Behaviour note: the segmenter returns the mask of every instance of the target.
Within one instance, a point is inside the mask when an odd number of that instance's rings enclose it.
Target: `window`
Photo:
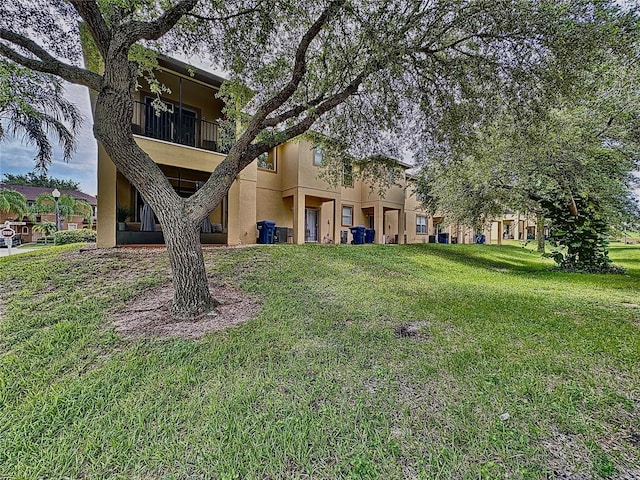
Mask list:
[[[416,219],[416,233],[419,234],[426,234],[427,232],[427,226],[426,217],[424,216],[417,216]]]
[[[23,226],[22,229],[22,234],[28,235],[29,233],[29,228],[27,226]]]
[[[353,224],[353,207],[349,206],[343,206],[342,209],[342,225],[345,226],[352,226]]]
[[[322,147],[316,145],[314,153],[313,165],[316,166],[321,166],[323,161],[323,154]]]
[[[275,150],[271,150],[273,151],[262,153],[258,158],[258,168],[265,170],[276,172],[276,167]]]
[[[349,186],[349,187],[353,186],[353,166],[350,161],[346,160],[344,161],[343,162],[343,174],[342,185],[345,186]]]

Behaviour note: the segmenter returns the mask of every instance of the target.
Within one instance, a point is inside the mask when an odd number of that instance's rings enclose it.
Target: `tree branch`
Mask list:
[[[101,89],[102,77],[98,74],[85,69],[66,64],[56,59],[33,41],[28,38],[14,32],[0,28],[0,38],[8,41],[27,50],[36,56],[39,60],[27,57],[17,52],[4,43],[0,43],[0,55],[18,64],[30,69],[44,73],[55,75],[71,83],[83,85],[97,91]]]
[[[261,142],[253,144],[249,147],[249,154],[246,158],[251,158],[251,161],[259,155],[268,151],[279,144],[296,137],[307,131],[313,124],[317,120],[323,115],[347,100],[351,96],[357,93],[358,89],[364,80],[371,73],[380,69],[380,67],[375,66],[366,69],[359,74],[340,92],[333,95],[318,105],[310,114],[295,125],[285,130],[279,135],[277,140],[269,142]],[[242,168],[249,164],[243,162]]]
[[[289,119],[297,116],[301,114],[305,111],[312,107],[319,105],[325,99],[324,95],[321,95],[303,105],[298,105],[283,113],[274,117],[267,118],[262,122],[261,127],[266,128],[274,127]]]
[[[296,91],[306,71],[306,53],[311,43],[331,16],[344,4],[346,0],[333,0],[312,25],[302,38],[296,50],[293,72],[290,80],[282,89],[259,107],[245,131],[240,137],[227,156],[216,168],[213,173],[202,188],[188,199],[186,203],[191,211],[196,212],[201,211],[203,206],[212,207],[210,199],[219,196],[222,187],[228,187],[235,179],[236,175],[260,154],[272,148],[271,144],[264,143],[252,144],[258,133],[263,130],[262,123],[268,115],[285,103]],[[310,115],[297,125],[301,134],[312,125],[317,116]],[[355,86],[349,85],[347,89],[351,88],[355,92],[364,78],[364,75]],[[323,104],[328,112],[329,99]],[[331,108],[336,106],[349,96],[348,94]],[[302,128],[303,123],[308,124],[307,128]],[[300,134],[292,134],[290,139]]]
[[[181,0],[153,22],[132,21],[126,25],[125,34],[128,44],[130,45],[142,39],[153,40],[157,40],[174,27],[179,20],[197,6],[198,0]]]
[[[111,31],[104,19],[96,0],[69,0],[77,12],[84,21],[92,35],[97,47],[100,51],[101,55],[106,59],[111,39]]]
[[[237,18],[248,14],[257,12],[262,4],[264,3],[264,0],[259,0],[255,7],[245,9],[233,14],[228,15],[220,17],[209,17],[201,15],[194,13],[187,13],[186,15],[197,19],[202,21],[213,22],[221,22]]]
[[[610,116],[606,124],[606,126],[601,129],[595,136],[598,138],[605,134],[607,132],[614,122],[615,118],[614,116]]]
[[[200,212],[199,220],[203,219],[208,209],[216,206],[210,199],[221,197],[236,178],[237,174],[258,157],[262,153],[266,152],[287,140],[297,137],[309,129],[318,118],[342,103],[349,97],[355,94],[362,83],[368,75],[382,68],[379,64],[375,64],[364,70],[349,83],[341,92],[337,93],[324,101],[311,113],[297,124],[284,131],[285,141],[280,134],[277,140],[261,142],[249,145],[240,150],[237,142],[229,154],[216,168],[203,187],[185,201],[190,212]]]
[[[331,15],[335,13],[345,2],[345,0],[336,0],[331,2],[305,34],[298,45],[296,52],[293,71],[291,78],[287,84],[277,93],[263,104],[257,111],[249,125],[246,131],[252,131],[259,128],[264,119],[291,97],[296,90],[306,72],[306,53],[312,41],[318,34]]]

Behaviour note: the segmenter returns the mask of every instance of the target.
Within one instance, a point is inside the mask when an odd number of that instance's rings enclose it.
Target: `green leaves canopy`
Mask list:
[[[519,118],[509,111],[486,126],[478,126],[462,141],[449,143],[449,148],[435,154],[424,161],[421,188],[429,207],[447,214],[450,218],[468,223],[481,222],[501,213],[505,207],[526,211],[542,212],[541,203],[563,198],[567,209],[573,197],[588,198],[598,207],[600,215],[611,224],[618,224],[638,215],[633,190],[638,183],[632,172],[638,169],[640,158],[640,92],[637,88],[640,72],[638,60],[618,57],[608,50],[609,61],[588,66],[583,71],[583,82],[569,95],[559,96],[553,91],[540,98],[540,109],[536,115]]]
[[[62,194],[58,200],[58,206],[60,215],[65,218],[68,223],[73,215],[77,215],[81,216],[91,224],[93,216],[92,214],[93,210],[91,206],[84,200],[77,200],[68,194]],[[55,198],[49,193],[42,193],[36,197],[35,203],[32,209],[32,214],[49,214],[55,212]]]
[[[18,192],[11,190],[0,189],[0,212],[4,212],[15,216],[20,219],[27,214],[27,205],[25,196]]]
[[[9,135],[16,136],[21,134],[28,145],[36,145],[35,167],[45,172],[52,161],[53,147],[50,137],[56,140],[62,149],[64,160],[68,161],[74,153],[76,146],[74,136],[81,124],[81,117],[74,105],[64,98],[62,85],[59,79],[50,75],[42,74],[17,65],[0,57],[0,116],[6,122],[4,127],[0,122],[0,142]]]
[[[143,46],[171,54],[179,52],[204,58],[229,74],[229,85],[221,89],[227,101],[227,119],[244,119],[245,129],[261,106],[273,106],[252,135],[267,148],[312,128],[344,143],[355,158],[400,156],[409,145],[418,157],[426,146],[456,141],[468,133],[469,123],[491,119],[505,100],[526,109],[533,108],[544,85],[552,81],[558,90],[570,90],[582,64],[593,63],[595,47],[616,43],[618,49],[627,46],[626,32],[634,26],[635,16],[622,13],[613,1],[553,1],[513,0],[506,2],[451,0],[420,2],[364,0],[339,1],[245,0],[222,2],[211,0],[154,1],[133,0],[72,2],[23,0],[0,6],[0,28],[29,36],[25,28],[39,32],[38,41],[47,51],[73,65],[81,61],[80,31],[74,27],[80,14],[90,29],[84,31],[85,40],[105,41],[104,46],[84,50],[95,69],[104,66],[107,29],[121,27],[145,40],[128,46],[132,58],[143,71],[153,66]],[[98,79],[78,71],[56,71],[65,79],[91,85]],[[14,43],[4,34],[8,47]],[[319,21],[320,29],[310,34]],[[3,54],[13,59],[7,48]],[[235,127],[227,131],[237,136]],[[310,45],[302,47],[307,36]]]
[[[69,190],[80,190],[80,186],[79,183],[72,180],[62,179],[51,177],[44,173],[29,172],[25,174],[16,174],[4,173],[2,183],[10,185],[36,186],[38,187],[55,188]]]

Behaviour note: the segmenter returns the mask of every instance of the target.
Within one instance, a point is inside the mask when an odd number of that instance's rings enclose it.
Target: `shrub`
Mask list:
[[[608,224],[596,199],[585,196],[576,195],[574,199],[577,212],[572,213],[566,198],[560,196],[550,201],[543,202],[547,215],[552,221],[550,233],[550,243],[554,248],[553,252],[542,255],[554,259],[560,270],[570,272],[599,273],[612,273],[616,274],[625,273],[625,269],[613,265],[608,256]]]
[[[55,245],[62,245],[75,243],[79,243],[96,242],[96,232],[92,230],[86,229],[78,229],[76,230],[67,230],[59,231],[55,232],[54,237],[54,241]]]

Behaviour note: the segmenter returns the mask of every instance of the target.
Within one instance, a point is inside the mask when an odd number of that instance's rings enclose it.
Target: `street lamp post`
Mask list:
[[[60,231],[60,219],[58,201],[61,195],[60,191],[56,188],[52,193],[53,199],[54,197],[55,209],[55,217],[56,231]]]

